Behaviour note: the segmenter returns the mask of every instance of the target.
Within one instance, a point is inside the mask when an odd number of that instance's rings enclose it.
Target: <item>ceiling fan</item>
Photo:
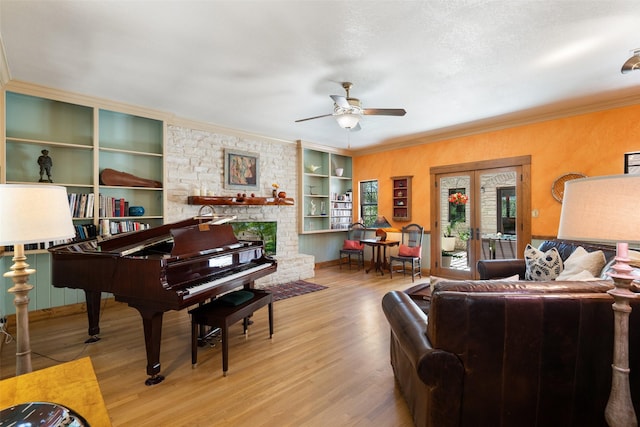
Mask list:
[[[363,108],[359,99],[350,97],[350,90],[353,85],[351,82],[343,82],[342,85],[346,92],[346,96],[336,95],[330,95],[334,102],[334,109],[333,113],[296,120],[295,123],[324,117],[333,116],[335,117],[340,127],[353,131],[361,130],[359,122],[362,116],[367,115],[405,116],[406,112],[404,109],[391,109],[369,108]]]

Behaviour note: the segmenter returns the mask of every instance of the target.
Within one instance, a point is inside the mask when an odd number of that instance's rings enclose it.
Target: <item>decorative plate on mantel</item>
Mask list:
[[[555,180],[552,185],[551,191],[553,198],[562,204],[564,192],[564,186],[565,182],[576,179],[584,178],[588,177],[586,175],[579,173],[567,173],[562,175]]]

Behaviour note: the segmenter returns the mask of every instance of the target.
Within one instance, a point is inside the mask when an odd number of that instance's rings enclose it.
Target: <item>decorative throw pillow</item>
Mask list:
[[[556,280],[575,281],[580,281],[599,280],[599,278],[592,275],[589,271],[585,270],[582,270],[582,271],[575,274],[569,275],[564,275],[564,270],[562,274],[564,278],[560,279],[560,275]]]
[[[560,255],[556,248],[552,248],[545,252],[543,252],[535,248],[528,244],[525,250],[524,255],[526,268],[525,277],[526,280],[541,281],[555,280],[556,277],[562,272],[563,266],[562,260]]]
[[[421,253],[421,246],[411,247],[401,244],[399,247],[398,255],[400,256],[407,257],[420,257]]]
[[[583,247],[579,246],[565,261],[563,266],[563,270],[555,280],[582,280],[573,278],[584,271],[588,272],[591,277],[598,277],[606,263],[606,258],[601,250],[590,252],[586,251]]]
[[[346,250],[361,250],[364,248],[364,244],[360,243],[359,241],[349,240],[344,240],[343,249]]]

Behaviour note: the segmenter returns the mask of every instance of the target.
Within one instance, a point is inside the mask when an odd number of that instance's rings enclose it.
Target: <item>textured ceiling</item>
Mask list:
[[[393,144],[415,135],[434,135],[482,123],[486,125],[573,109],[640,100],[640,72],[621,75],[620,66],[640,44],[640,1],[598,0],[322,1],[171,1],[0,0],[0,31],[11,79],[165,111],[184,118],[290,141],[299,139],[331,146],[356,149]],[[332,94],[343,95],[342,80],[355,83],[350,95],[361,99],[364,108],[406,108],[405,117],[364,117],[359,133],[340,129],[332,116],[296,124],[294,120],[333,112]]]

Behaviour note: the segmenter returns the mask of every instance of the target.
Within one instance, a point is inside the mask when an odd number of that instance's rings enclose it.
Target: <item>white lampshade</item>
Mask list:
[[[565,183],[565,189],[558,233],[558,238],[562,239],[592,241],[614,243],[619,242],[640,243],[640,174],[625,174],[572,180]]]
[[[36,184],[32,185],[12,184],[0,184],[0,245],[12,245],[33,243],[71,238],[75,236],[75,232],[70,211],[66,188],[59,186]]]
[[[361,117],[360,115],[356,114],[349,113],[339,114],[339,115],[335,116],[338,123],[341,128],[347,129],[351,129],[357,126]]]

